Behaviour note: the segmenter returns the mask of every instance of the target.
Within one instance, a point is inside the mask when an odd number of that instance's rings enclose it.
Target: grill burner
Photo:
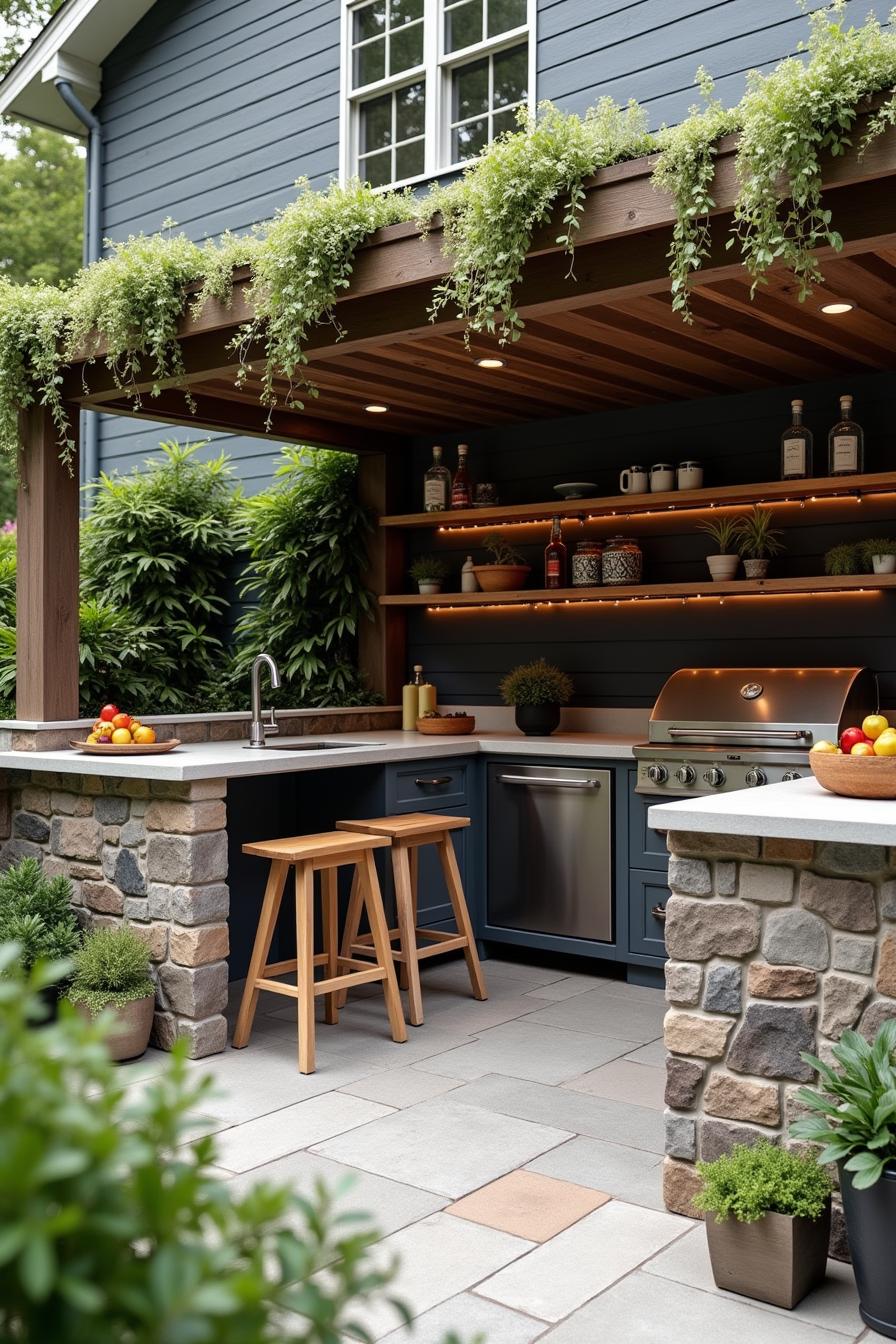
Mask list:
[[[808,753],[815,741],[837,740],[844,727],[860,721],[877,707],[875,676],[867,668],[752,668],[698,669],[680,669],[665,682],[649,721],[649,742],[633,749],[638,764],[637,793],[676,796],[728,791],[789,780],[809,773]]]

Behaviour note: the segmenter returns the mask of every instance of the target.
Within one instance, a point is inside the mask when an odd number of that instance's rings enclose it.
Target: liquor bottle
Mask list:
[[[467,458],[469,449],[467,444],[458,444],[458,465],[453,479],[451,493],[451,509],[459,509],[472,507],[472,491]]]
[[[781,439],[781,476],[782,480],[807,478],[813,475],[813,436],[811,430],[802,424],[803,400],[793,400],[791,404],[792,412],[792,423],[783,433]]]
[[[862,428],[852,418],[853,397],[844,394],[840,399],[841,420],[831,428],[829,435],[829,475],[835,475],[861,473],[864,469],[864,438]]]
[[[450,472],[442,463],[442,446],[434,445],[432,451],[433,457],[432,464],[424,474],[424,511],[429,512],[448,510],[451,491],[451,481]]]
[[[545,588],[561,588],[567,586],[567,548],[562,539],[560,515],[554,515],[552,522],[552,527],[549,541],[545,551]]]

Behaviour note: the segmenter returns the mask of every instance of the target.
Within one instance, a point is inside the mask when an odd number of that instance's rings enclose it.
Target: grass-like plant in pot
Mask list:
[[[820,1164],[837,1162],[851,1256],[858,1289],[862,1319],[878,1333],[896,1340],[896,1277],[893,1272],[893,1238],[896,1227],[896,1068],[893,1061],[896,1048],[896,1021],[886,1021],[871,1044],[856,1031],[846,1030],[831,1052],[839,1068],[834,1069],[809,1053],[801,1055],[820,1075],[819,1089],[802,1088],[796,1095],[813,1113],[794,1122],[790,1130],[791,1136],[823,1145],[816,1158]]]
[[[831,1214],[831,1181],[811,1154],[795,1153],[762,1140],[751,1146],[740,1145],[714,1161],[696,1164],[704,1185],[693,1203],[707,1214],[706,1229],[714,1279],[718,1287],[791,1309],[825,1277]]]
[[[513,591],[523,587],[531,571],[531,567],[518,550],[513,547],[502,533],[496,531],[487,534],[482,540],[482,546],[491,556],[490,563],[474,565],[473,569],[483,591]]]
[[[448,566],[442,557],[430,554],[417,557],[410,566],[409,573],[411,579],[415,581],[421,594],[435,594],[441,592],[444,581],[448,574]]]
[[[127,924],[97,929],[89,933],[75,955],[75,973],[67,996],[80,1012],[92,1018],[108,1011],[117,1021],[105,1040],[112,1059],[118,1061],[133,1059],[143,1054],[147,1047],[152,1026],[155,997],[155,986],[150,974],[151,961],[147,946]]]
[[[515,724],[525,735],[538,736],[551,735],[559,725],[561,706],[569,702],[573,692],[573,683],[566,673],[542,658],[531,663],[517,666],[502,679],[499,688],[503,703],[515,707]]]
[[[28,971],[41,959],[54,962],[73,956],[81,941],[82,933],[72,906],[72,884],[64,877],[46,878],[37,859],[27,858],[0,874],[0,942],[15,942],[19,949],[18,961],[23,970]]]
[[[866,568],[877,574],[891,574],[896,572],[896,539],[890,538],[871,538],[859,543],[859,552]]]
[[[862,560],[858,544],[842,543],[831,548],[825,553],[824,560],[825,574],[835,576],[841,576],[854,575],[860,573],[862,568]]]
[[[784,533],[773,527],[774,516],[770,510],[755,505],[751,512],[737,520],[737,549],[744,562],[745,575],[749,579],[761,579],[767,576],[770,559],[785,550],[781,539]]]
[[[707,563],[714,582],[734,579],[740,562],[738,550],[739,536],[739,519],[723,515],[698,524],[698,529],[712,540],[718,548],[718,553],[707,555]]]

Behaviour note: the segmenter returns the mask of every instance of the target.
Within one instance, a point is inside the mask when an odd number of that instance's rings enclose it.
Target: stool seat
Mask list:
[[[292,863],[306,859],[329,858],[338,853],[352,854],[389,845],[389,837],[381,838],[377,835],[346,835],[342,830],[248,843],[242,846],[242,852],[276,861]]]
[[[417,812],[396,816],[392,816],[356,821],[337,821],[335,825],[339,831],[362,832],[394,839],[408,839],[425,834],[429,835],[464,828],[470,826],[470,818],[430,813]]]

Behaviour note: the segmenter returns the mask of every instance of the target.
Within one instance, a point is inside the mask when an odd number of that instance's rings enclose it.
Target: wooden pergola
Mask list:
[[[475,359],[494,347],[463,348],[462,323],[447,312],[433,325],[427,317],[433,285],[448,272],[438,227],[422,240],[410,224],[380,230],[358,253],[350,288],[337,306],[346,337],[338,342],[329,324],[314,330],[309,347],[310,375],[321,391],[302,412],[277,407],[268,432],[259,398],[260,374],[236,386],[237,360],[228,345],[248,316],[246,273],[235,273],[232,306],[208,303],[197,319],[185,315],[179,336],[187,384],[198,408],[191,415],[180,386],[168,385],[152,398],[150,378],[133,389],[145,394],[140,408],[120,391],[103,363],[74,363],[62,386],[73,426],[80,408],[359,453],[361,498],[379,513],[391,512],[396,477],[412,437],[478,424],[491,425],[720,394],[814,379],[841,372],[893,369],[896,344],[896,131],[892,127],[860,159],[854,150],[824,166],[825,201],[844,240],[842,251],[819,253],[826,282],[802,305],[789,275],[772,272],[755,296],[736,252],[724,249],[736,188],[733,136],[720,143],[713,194],[717,206],[712,255],[694,278],[693,326],[685,326],[671,307],[667,254],[671,238],[672,206],[651,184],[652,157],[602,170],[589,182],[572,279],[550,224],[533,240],[517,305],[527,324],[523,339],[506,352],[499,378],[480,369]],[[35,406],[22,415],[22,483],[19,494],[18,671],[18,718],[53,722],[78,717],[78,481],[59,462],[55,432],[45,408]],[[384,607],[362,633],[361,662],[376,689],[393,701],[404,674],[403,614]],[[369,585],[384,594],[400,582],[401,546],[393,531],[382,530],[371,549]],[[857,306],[836,323],[821,314],[821,305],[846,295]],[[387,432],[364,406],[388,402]]]

